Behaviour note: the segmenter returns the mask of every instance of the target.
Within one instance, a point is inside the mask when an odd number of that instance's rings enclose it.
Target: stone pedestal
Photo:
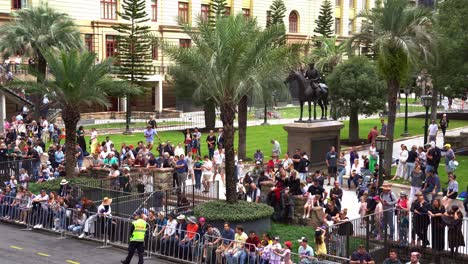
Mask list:
[[[331,146],[335,146],[337,153],[340,149],[340,131],[344,126],[343,122],[333,121],[317,121],[309,123],[298,123],[288,124],[283,127],[288,132],[288,151],[292,153],[299,148],[307,153],[310,162],[310,166],[315,167],[319,167],[325,165],[326,154],[330,149]]]

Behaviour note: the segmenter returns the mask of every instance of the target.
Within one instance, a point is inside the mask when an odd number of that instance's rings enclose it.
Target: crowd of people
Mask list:
[[[378,135],[386,135],[387,126],[382,119],[380,132],[376,126],[370,132],[368,138],[371,144],[368,154],[361,154],[353,147],[349,153],[339,152],[332,145],[324,158],[328,170],[309,172],[309,154],[300,149],[282,154],[280,143],[273,139],[271,157],[267,160],[260,148],[254,155],[255,168],[247,170],[241,159],[235,159],[238,197],[249,202],[262,202],[270,204],[275,210],[273,219],[291,223],[298,213],[304,219],[310,219],[312,210],[322,210],[324,215],[314,238],[316,255],[327,255],[325,240],[330,239],[336,242],[336,255],[345,257],[345,237],[351,235],[355,228],[347,217],[348,209],[342,207],[343,187],[347,177],[347,190],[355,190],[359,207],[349,208],[358,210],[363,220],[360,227],[370,223],[372,236],[380,240],[388,228],[389,239],[395,239],[403,246],[411,244],[443,250],[445,246],[445,228],[448,227],[448,246],[452,252],[457,252],[459,247],[465,245],[461,226],[463,215],[459,207],[452,205],[459,192],[455,171],[457,164],[455,155],[450,144],[445,144],[445,168],[448,175],[448,189],[442,193],[438,168],[442,158],[442,152],[433,141],[424,146],[412,146],[410,150],[403,144],[397,162],[397,171],[394,179],[402,178],[410,182],[411,188],[409,196],[403,191],[397,198],[389,183],[384,183],[380,194],[378,185],[379,173],[378,154],[375,147],[375,140]],[[56,192],[33,194],[28,191],[28,181],[44,181],[65,176],[64,164],[65,160],[64,148],[61,144],[61,130],[43,118],[38,124],[30,118],[26,108],[10,122],[5,122],[7,133],[0,140],[0,165],[3,161],[32,159],[32,163],[23,163],[19,174],[11,177],[0,194],[1,217],[23,223],[27,221],[36,228],[46,227],[73,232],[81,237],[93,236],[97,217],[111,218],[111,199],[105,198],[98,208],[88,199],[75,199],[66,179],[62,181],[62,188]],[[153,116],[144,131],[144,138],[135,145],[123,143],[117,148],[108,135],[103,142],[99,142],[97,129],[91,129],[88,147],[85,138],[85,131],[82,126],[77,129],[76,157],[78,170],[105,168],[109,169],[109,178],[115,181],[114,188],[131,193],[130,170],[135,169],[145,172],[154,168],[174,168],[173,186],[184,190],[187,179],[191,180],[198,192],[210,192],[210,184],[219,176],[224,184],[225,163],[223,130],[219,129],[216,134],[212,129],[204,139],[199,128],[183,130],[183,141],[175,145],[169,141],[161,142]],[[185,252],[186,243],[194,238],[188,235],[194,230],[205,229],[198,237],[205,238],[205,234],[220,234],[221,238],[208,254],[204,248],[203,257],[216,258],[223,257],[230,263],[255,256],[260,260],[266,255],[272,264],[278,256],[287,252],[288,247],[285,242],[286,250],[265,250],[272,244],[254,243],[255,247],[244,246],[240,249],[235,248],[249,239],[242,227],[233,230],[228,224],[226,232],[234,233],[233,242],[229,247],[223,242],[228,240],[214,227],[203,226],[201,219],[188,218],[147,209],[144,216],[151,220],[160,217],[163,224],[157,236],[161,254],[175,255],[171,251],[163,248],[178,248],[177,252]],[[296,212],[295,199],[305,200],[302,212]],[[178,222],[196,224],[187,230],[172,225]],[[92,156],[89,167],[84,167],[84,158],[88,155]],[[207,144],[208,152],[202,157],[201,144]],[[340,226],[336,232],[327,233],[329,226]],[[48,162],[41,163],[41,155],[48,155]],[[10,168],[0,166],[0,173],[7,173]],[[307,239],[303,238],[303,250],[307,249]],[[429,127],[429,138],[435,140],[431,132],[434,128]],[[334,185],[328,191],[324,185]],[[303,258],[304,263],[309,263],[310,258]],[[413,226],[409,236],[410,222]],[[50,144],[45,154],[46,143]]]

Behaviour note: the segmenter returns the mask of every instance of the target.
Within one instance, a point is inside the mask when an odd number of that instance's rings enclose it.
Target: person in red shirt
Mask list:
[[[370,131],[368,135],[368,139],[369,143],[374,143],[376,138],[379,134],[377,126],[374,126]]]
[[[248,263],[256,263],[256,258],[257,256],[256,251],[256,247],[260,247],[261,241],[255,232],[256,231],[250,231],[249,233],[249,237],[247,238],[245,248],[248,255]]]
[[[195,241],[201,239],[197,235],[198,230],[199,226],[198,225],[197,220],[194,216],[190,216],[189,218],[188,216],[188,222],[184,238],[179,242],[179,257],[183,258],[184,259],[191,259],[193,252],[189,249],[192,249],[192,245]]]

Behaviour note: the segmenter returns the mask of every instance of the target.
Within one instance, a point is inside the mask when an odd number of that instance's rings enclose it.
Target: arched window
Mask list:
[[[298,31],[298,23],[299,17],[297,12],[296,11],[292,11],[289,16],[289,32],[292,33],[297,33]]]

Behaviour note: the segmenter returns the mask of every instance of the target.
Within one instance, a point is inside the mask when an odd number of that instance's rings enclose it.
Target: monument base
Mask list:
[[[296,123],[284,125],[283,128],[288,132],[288,149],[291,153],[297,149],[301,149],[302,151],[306,152],[309,158],[310,166],[316,167],[325,166],[326,153],[330,150],[331,145],[335,147],[338,153],[340,149],[340,131],[344,126],[343,122],[335,121],[316,121],[318,122],[304,123]]]

